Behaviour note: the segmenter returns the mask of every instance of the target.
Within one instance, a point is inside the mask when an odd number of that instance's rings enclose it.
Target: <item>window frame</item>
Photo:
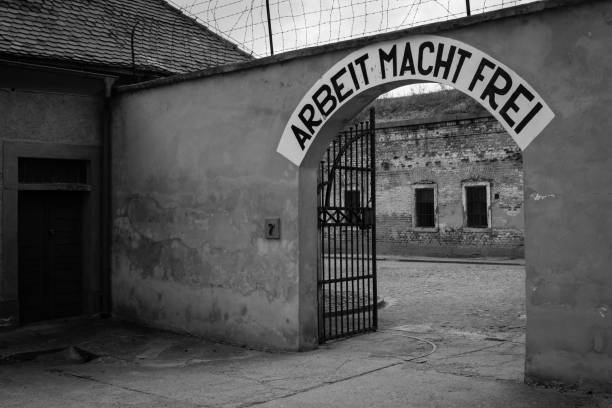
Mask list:
[[[412,227],[414,231],[425,232],[437,232],[439,229],[438,204],[438,189],[436,183],[416,183],[412,185],[413,201],[413,206]],[[417,194],[416,191],[420,189],[433,189],[434,203],[434,227],[425,227],[417,226],[417,202],[416,198]]]
[[[468,182],[462,182],[462,198],[463,220],[463,227],[464,231],[473,232],[490,232],[492,228],[491,193],[491,183],[488,181],[472,181]],[[483,185],[486,189],[486,197],[487,205],[486,209],[487,215],[487,227],[469,227],[468,224],[467,192],[467,187],[482,187]]]
[[[362,201],[361,190],[356,187],[350,186],[344,189],[343,206],[346,210],[347,214],[346,217],[346,221],[350,224],[351,228],[359,225],[359,219],[357,215],[352,215],[352,216],[348,214],[349,210],[358,212],[361,207],[362,209]],[[351,198],[349,201],[349,196]],[[353,199],[356,198],[356,200]]]
[[[344,189],[344,207],[349,208],[361,208],[361,190],[354,188],[348,188],[348,187]],[[357,198],[357,200],[353,200],[353,198]],[[349,199],[352,195],[352,197],[349,201]]]

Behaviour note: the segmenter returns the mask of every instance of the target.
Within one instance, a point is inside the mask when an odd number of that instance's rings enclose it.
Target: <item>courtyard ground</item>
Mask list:
[[[431,259],[421,263],[419,259],[397,258],[387,258],[378,261],[378,272],[379,294],[387,304],[380,312],[380,328],[388,328],[400,325],[429,325],[438,330],[452,329],[470,332],[521,334],[525,331],[525,269],[522,260],[505,261],[496,259],[472,261],[460,259],[455,262],[443,258],[441,263]]]
[[[295,407],[612,407],[612,399],[605,395],[593,395],[525,385],[522,380],[524,353],[524,273],[521,265],[503,265],[386,261],[379,262],[379,292],[386,304],[380,311],[380,331],[326,344],[313,351],[298,353],[267,352],[209,342],[195,337],[145,328],[113,320],[74,320],[33,325],[0,334],[0,407]]]
[[[379,310],[379,329],[384,330],[401,330],[434,342],[442,350],[453,350],[461,344],[480,345],[466,354],[461,354],[455,358],[447,355],[436,364],[435,370],[467,375],[476,374],[492,378],[521,382],[523,378],[525,348],[525,269],[522,260],[509,261],[496,259],[476,260],[427,259],[387,257],[378,262],[378,274],[379,294],[384,301],[384,307]],[[450,354],[464,353],[464,349]],[[433,361],[437,358],[432,356],[429,360]]]

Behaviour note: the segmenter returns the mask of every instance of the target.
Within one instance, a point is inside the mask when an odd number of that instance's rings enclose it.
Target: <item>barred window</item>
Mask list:
[[[345,205],[347,208],[351,208],[351,209],[360,207],[360,191],[358,190],[345,190]]]
[[[58,159],[38,158],[18,158],[18,179],[19,183],[30,184],[60,183],[87,183],[87,161],[81,160]]]
[[[435,196],[433,187],[426,188],[415,188],[415,226],[422,228],[430,228],[435,227]]]
[[[470,228],[489,228],[489,223],[488,210],[487,185],[473,185],[471,186],[464,186],[466,222],[466,226]]]
[[[359,213],[360,201],[361,199],[359,190],[345,190],[345,195],[344,200],[347,213],[347,221],[352,225],[356,225],[360,222],[359,219]]]

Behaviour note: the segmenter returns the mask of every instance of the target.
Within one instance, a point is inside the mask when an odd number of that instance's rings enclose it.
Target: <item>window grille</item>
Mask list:
[[[350,224],[359,224],[358,210],[360,206],[360,199],[361,199],[359,190],[345,190],[345,206],[348,212],[347,218]]]
[[[19,158],[18,163],[18,183],[31,184],[62,183],[70,183],[87,184],[87,161],[81,160],[30,158]]]
[[[430,227],[435,227],[435,209],[434,188],[419,188],[415,190],[415,203],[416,227],[421,227],[425,228]]]
[[[356,208],[360,207],[360,191],[358,190],[346,190],[345,193],[345,206],[349,208]]]
[[[465,186],[466,204],[466,226],[472,228],[488,228],[488,217],[487,190],[486,186]]]

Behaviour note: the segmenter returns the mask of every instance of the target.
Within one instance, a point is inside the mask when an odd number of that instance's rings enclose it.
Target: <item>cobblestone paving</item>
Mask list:
[[[525,331],[525,275],[524,266],[510,265],[463,264],[445,263],[403,262],[386,260],[378,262],[378,294],[386,301],[386,306],[379,310],[379,328],[383,329],[404,325],[428,325],[435,329],[470,331],[489,333],[509,332],[517,335]]]

